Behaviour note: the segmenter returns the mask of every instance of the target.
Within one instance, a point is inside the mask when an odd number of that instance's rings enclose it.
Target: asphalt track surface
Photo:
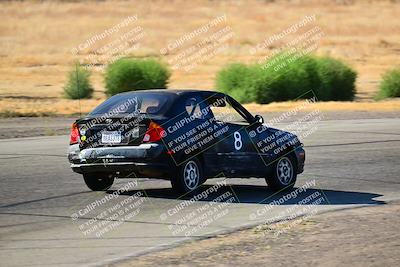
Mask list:
[[[0,140],[0,261],[2,266],[100,266],[172,246],[191,239],[204,237],[234,230],[243,227],[265,223],[284,218],[285,214],[304,214],[369,205],[380,205],[400,198],[400,119],[365,119],[353,120],[321,121],[316,132],[304,139],[307,156],[305,172],[299,176],[296,186],[311,185],[309,189],[288,200],[287,193],[274,194],[267,188],[264,179],[228,179],[219,178],[208,181],[199,192],[203,192],[219,182],[227,183],[205,198],[190,202],[190,197],[174,195],[168,181],[145,179],[119,179],[108,192],[92,192],[87,189],[79,175],[72,172],[66,158],[67,136],[8,139]],[[317,205],[294,205],[312,195],[322,197],[323,201]],[[234,200],[215,203],[210,202],[224,195]],[[114,191],[128,184],[133,186],[118,195]],[[280,200],[287,199],[279,205],[268,205]],[[87,209],[91,203],[99,204],[92,210]]]

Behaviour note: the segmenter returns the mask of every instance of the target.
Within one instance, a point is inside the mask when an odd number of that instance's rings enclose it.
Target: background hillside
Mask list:
[[[319,27],[323,35],[317,42],[315,52],[319,54],[332,56],[343,60],[348,63],[358,72],[356,102],[371,102],[378,89],[380,75],[400,62],[400,26],[399,22],[400,4],[395,1],[145,1],[77,1],[72,2],[46,1],[25,1],[23,2],[0,2],[0,15],[2,19],[0,26],[0,112],[47,112],[67,114],[79,112],[76,101],[62,99],[62,89],[66,80],[66,74],[77,59],[87,63],[95,62],[91,77],[95,91],[93,100],[81,100],[84,111],[90,109],[104,99],[104,84],[101,67],[115,57],[126,55],[144,57],[148,56],[159,57],[166,63],[176,62],[176,57],[185,48],[168,49],[168,45],[185,35],[219,17],[226,19],[216,26],[218,30],[228,26],[233,35],[224,42],[224,49],[197,61],[195,66],[189,70],[179,68],[171,70],[170,88],[196,88],[213,89],[215,74],[225,65],[231,62],[251,63],[270,55],[275,48],[283,46],[290,40],[313,27]],[[273,34],[278,34],[300,21],[305,17],[315,15],[315,21],[275,42],[264,49],[253,49]],[[119,38],[134,28],[136,37],[120,53],[107,52],[99,55],[99,49]],[[108,29],[125,22],[130,25],[120,27],[118,32],[110,34],[86,48],[76,52],[75,48]],[[202,34],[191,39],[186,43],[195,43],[202,40]],[[399,106],[396,100],[394,105]]]

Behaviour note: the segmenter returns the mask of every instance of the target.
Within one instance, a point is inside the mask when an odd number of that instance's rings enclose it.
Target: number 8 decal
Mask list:
[[[240,150],[242,147],[242,142],[240,133],[236,131],[235,133],[234,131],[234,145],[236,150]]]

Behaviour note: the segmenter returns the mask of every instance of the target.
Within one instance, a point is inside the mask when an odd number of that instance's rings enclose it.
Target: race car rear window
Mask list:
[[[171,101],[171,96],[167,94],[160,93],[140,92],[135,92],[133,93],[116,95],[110,98],[101,104],[92,111],[89,115],[99,115],[108,114],[111,116],[133,113],[148,114],[158,115],[164,113],[167,107]]]

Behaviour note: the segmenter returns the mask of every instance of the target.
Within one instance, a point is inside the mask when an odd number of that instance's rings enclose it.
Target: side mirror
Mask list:
[[[260,115],[255,115],[255,117],[254,117],[256,122],[258,122],[262,124],[263,122],[264,124],[264,118]]]

